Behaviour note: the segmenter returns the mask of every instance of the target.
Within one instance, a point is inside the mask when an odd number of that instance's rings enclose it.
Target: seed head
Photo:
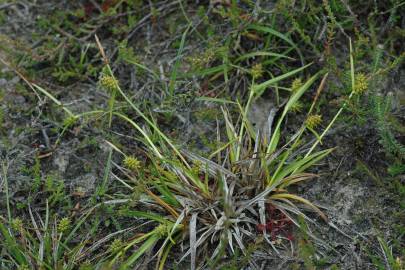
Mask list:
[[[22,228],[23,224],[22,220],[20,218],[17,218],[13,219],[11,223],[11,227],[15,230],[20,230]]]
[[[302,102],[298,101],[296,102],[292,105],[290,110],[295,113],[301,112],[303,108],[303,106],[304,106]]]
[[[126,156],[123,162],[125,167],[133,171],[135,171],[139,170],[140,166],[141,166],[141,162],[136,158],[132,156]]]
[[[199,54],[193,55],[195,56],[188,57],[188,60],[195,70],[196,69],[200,69],[204,67],[213,60],[215,56],[215,52],[212,50],[206,50],[206,51]]]
[[[251,72],[252,77],[255,79],[259,78],[263,76],[263,68],[262,64],[258,63],[259,64],[256,64],[252,67],[250,72]]]
[[[57,227],[58,231],[63,233],[64,232],[68,230],[70,226],[71,221],[70,220],[68,217],[66,217],[62,218],[59,222],[59,223]]]
[[[70,116],[69,116],[63,120],[63,124],[65,127],[69,127],[75,124],[78,119],[78,117],[72,115]]]
[[[397,257],[395,262],[394,267],[396,266],[399,267],[395,269],[403,269],[402,266],[403,266],[402,259],[401,261],[400,257]]]
[[[321,115],[312,115],[308,116],[308,117],[305,123],[305,124],[308,128],[313,129],[316,127],[322,122]]]
[[[157,234],[162,237],[163,237],[168,234],[169,229],[166,224],[160,224],[156,229]]]
[[[122,239],[115,239],[110,245],[109,249],[112,253],[116,253],[117,252],[121,249],[123,244],[121,240]]]
[[[201,161],[197,161],[193,164],[192,168],[191,168],[194,175],[198,175],[201,172],[202,168],[203,165]]]
[[[363,73],[359,73],[355,78],[355,82],[354,93],[359,94],[359,95],[362,94],[367,91],[368,87],[368,83],[367,76]]]
[[[301,78],[298,78],[294,79],[294,80],[291,85],[291,91],[294,93],[303,85],[302,80]]]
[[[112,76],[106,75],[102,75],[100,79],[99,80],[100,85],[106,89],[106,90],[111,91],[115,91],[118,87],[118,81]]]

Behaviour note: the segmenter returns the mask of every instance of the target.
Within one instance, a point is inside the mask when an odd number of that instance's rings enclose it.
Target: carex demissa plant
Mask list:
[[[100,113],[108,115],[110,126],[112,119],[123,121],[141,135],[136,139],[143,144],[142,151],[146,160],[141,162],[131,154],[110,142],[108,144],[123,156],[123,166],[116,165],[124,175],[120,180],[128,190],[142,190],[137,197],[129,195],[119,200],[114,200],[113,204],[129,204],[118,214],[123,217],[139,219],[148,231],[141,233],[133,232],[133,237],[113,244],[104,254],[103,260],[111,267],[122,269],[130,268],[149,251],[156,249],[157,269],[165,269],[165,264],[173,247],[180,244],[186,249],[179,261],[188,260],[192,269],[204,267],[207,262],[201,259],[208,255],[214,259],[231,254],[237,251],[246,254],[248,244],[255,241],[258,235],[262,235],[275,254],[279,254],[279,249],[291,245],[291,227],[301,225],[297,221],[298,215],[312,221],[305,211],[314,211],[327,223],[327,216],[314,204],[297,194],[291,192],[289,187],[318,176],[307,171],[334,149],[314,151],[344,109],[345,103],[319,135],[313,130],[321,124],[321,115],[313,113],[316,98],[307,113],[307,118],[293,135],[287,138],[282,132],[286,116],[296,105],[304,93],[311,88],[322,74],[319,72],[306,80],[293,82],[291,94],[276,119],[270,119],[272,130],[265,135],[259,130],[253,128],[247,117],[252,101],[262,95],[267,88],[304,70],[308,65],[288,72],[263,82],[255,83],[263,67],[255,66],[252,70],[252,80],[247,102],[242,104],[238,101],[233,101],[240,115],[231,115],[227,107],[222,107],[224,133],[220,130],[216,131],[218,141],[225,141],[209,158],[201,156],[185,148],[177,146],[172,139],[160,130],[156,121],[152,116],[141,111],[132,99],[123,90],[114,75],[100,43],[97,38],[98,45],[103,56],[105,65],[99,84],[111,93],[108,110]],[[117,96],[140,118],[136,121],[124,113],[114,109],[114,101]],[[350,55],[352,89],[349,99],[355,94],[363,91],[364,85],[355,80],[353,59]],[[304,134],[307,129],[316,134],[315,140],[308,149],[303,147]],[[60,104],[50,93],[37,85],[30,85]],[[323,89],[327,77],[325,73],[317,91],[317,96]],[[69,115],[79,117],[68,110],[62,106]],[[135,198],[136,204],[129,203]],[[159,138],[152,138],[152,133]],[[105,238],[106,243],[112,238]]]

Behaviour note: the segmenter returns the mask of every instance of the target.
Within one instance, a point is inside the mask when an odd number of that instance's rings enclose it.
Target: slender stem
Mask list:
[[[11,216],[10,201],[8,185],[7,172],[7,166],[4,161],[2,164],[2,169],[5,186],[6,199],[6,203],[8,218],[9,223],[11,223]]]
[[[306,157],[308,157],[326,134],[333,125],[339,116],[346,107],[347,106],[347,102],[345,102],[334,117],[327,127],[319,137],[318,139],[312,146],[305,156]],[[354,64],[353,51],[351,39],[349,39],[350,59],[350,64],[351,84],[351,92],[348,99],[350,100],[354,94],[355,88],[355,73]]]
[[[244,122],[242,117],[242,119],[241,126],[239,134],[237,151],[235,159],[236,159],[237,162],[239,159],[240,154],[242,145],[242,140],[244,129]],[[250,108],[250,107],[254,94],[253,88],[251,86],[249,96],[245,109],[244,115],[247,117],[248,112]],[[252,86],[255,84],[254,77],[252,81]],[[242,116],[243,118],[243,115]]]
[[[322,133],[319,137],[319,138],[312,146],[305,156],[306,157],[308,157],[319,143],[320,143],[323,138],[327,133],[329,130],[333,125],[339,116],[346,107],[347,103],[344,103],[343,105],[336,114],[327,127]],[[353,93],[352,91],[349,97],[349,101],[353,95]]]
[[[108,103],[109,105],[109,118],[108,127],[111,128],[113,112],[114,111],[114,107],[116,94],[116,90],[113,90],[110,98]]]
[[[162,131],[140,110],[122,90],[118,84],[117,86],[117,90],[119,93],[125,100],[136,112],[139,115],[154,129],[173,150],[176,154],[181,160],[188,168],[192,168],[190,166],[181,154],[178,149],[177,149],[166,135],[162,133]],[[113,74],[110,66],[107,63],[107,68],[108,68],[111,75],[113,76]]]
[[[299,142],[300,139],[305,130],[305,126],[302,126],[299,131],[299,133],[292,146],[288,149],[287,153],[284,157],[279,163],[279,165],[275,172],[274,172],[273,176],[268,184],[268,186],[272,186],[270,185],[274,184],[275,178],[280,171],[285,165],[285,162],[295,148],[298,146]],[[296,171],[295,169],[294,172]]]

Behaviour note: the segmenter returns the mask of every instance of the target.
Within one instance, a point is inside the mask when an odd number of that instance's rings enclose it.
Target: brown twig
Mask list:
[[[100,41],[97,35],[94,35],[95,37],[96,42],[98,47],[103,59],[105,65],[108,65],[109,63],[108,59],[105,53],[103,46],[102,46]]]

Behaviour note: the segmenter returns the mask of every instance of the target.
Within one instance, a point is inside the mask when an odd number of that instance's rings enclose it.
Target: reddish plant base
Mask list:
[[[273,205],[269,203],[266,206],[266,220],[269,221],[265,224],[257,224],[257,231],[262,232],[266,231],[270,234],[272,241],[276,240],[276,236],[282,236],[286,237],[290,241],[294,240],[294,236],[292,234],[292,227],[293,223],[287,216]]]
[[[93,3],[89,2],[86,2],[83,7],[84,9],[85,16],[86,18],[91,17],[92,13],[97,10]],[[106,0],[102,2],[101,7],[101,8],[103,12],[106,12],[118,2],[119,1],[113,0]]]

